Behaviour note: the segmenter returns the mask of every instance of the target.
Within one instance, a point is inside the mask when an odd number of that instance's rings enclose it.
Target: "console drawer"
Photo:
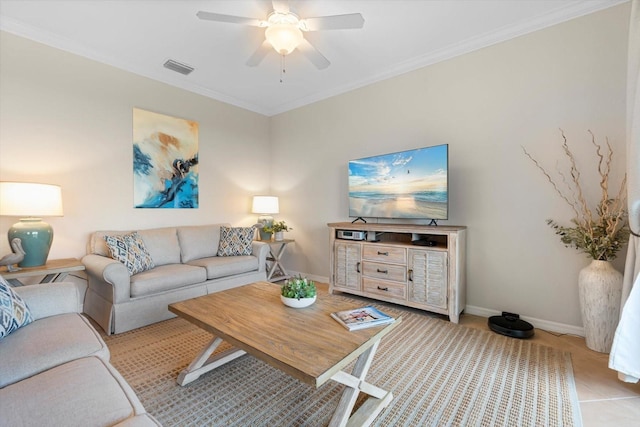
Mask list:
[[[406,282],[407,270],[405,265],[400,265],[380,263],[367,261],[362,261],[362,272],[363,276],[367,276],[372,278],[376,278],[395,281]]]
[[[365,293],[379,295],[385,297],[397,299],[406,299],[406,286],[403,284],[395,283],[363,277],[363,289]]]
[[[393,263],[406,264],[407,258],[405,248],[394,246],[388,246],[376,244],[363,244],[362,254],[362,258],[366,260],[386,262]]]

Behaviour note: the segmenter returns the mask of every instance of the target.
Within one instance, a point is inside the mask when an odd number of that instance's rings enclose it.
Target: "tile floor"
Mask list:
[[[535,334],[531,339],[540,344],[558,348],[571,353],[572,362],[584,427],[601,427],[605,426],[626,427],[640,427],[640,383],[632,384],[622,382],[617,379],[617,372],[608,368],[608,354],[604,354],[593,351],[586,347],[584,338],[570,335],[561,335],[536,329]],[[486,318],[478,316],[463,314],[460,323],[465,326],[489,330]]]

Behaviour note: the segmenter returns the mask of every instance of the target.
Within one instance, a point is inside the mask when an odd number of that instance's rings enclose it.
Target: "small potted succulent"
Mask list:
[[[290,307],[297,308],[303,308],[311,305],[316,301],[317,293],[317,289],[315,283],[311,280],[298,275],[298,277],[287,279],[281,288],[281,299],[284,304]]]
[[[283,232],[292,230],[292,228],[288,227],[285,221],[278,221],[270,225],[265,226],[262,230],[266,233],[273,233],[275,241],[283,241]]]

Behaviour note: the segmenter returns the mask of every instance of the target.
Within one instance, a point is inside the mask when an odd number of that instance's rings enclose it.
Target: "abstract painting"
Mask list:
[[[198,122],[182,119],[134,108],[133,113],[133,164],[134,186],[134,207],[139,208],[198,208]]]

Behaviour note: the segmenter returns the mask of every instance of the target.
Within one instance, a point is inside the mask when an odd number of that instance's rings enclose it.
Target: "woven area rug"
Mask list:
[[[582,426],[570,355],[552,348],[454,324],[414,312],[398,311],[384,307],[391,315],[403,315],[403,323],[382,340],[366,380],[394,393],[394,401],[373,421],[376,426]],[[245,355],[203,376],[185,387],[177,385],[176,378],[210,339],[211,335],[182,319],[176,318],[119,335],[104,337],[111,352],[111,361],[137,393],[146,409],[165,426],[327,426],[344,387],[332,380],[317,389],[292,378],[249,355]]]

